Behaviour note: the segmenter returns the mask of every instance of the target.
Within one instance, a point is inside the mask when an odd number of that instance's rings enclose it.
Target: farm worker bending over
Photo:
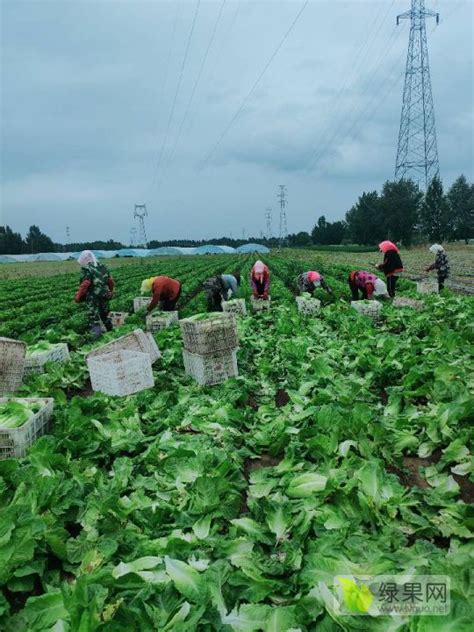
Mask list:
[[[439,244],[433,244],[429,249],[429,251],[436,255],[435,262],[431,265],[426,268],[427,273],[428,272],[433,270],[437,270],[438,282],[438,287],[440,292],[444,288],[444,284],[449,275],[450,270],[448,257],[443,247]]]
[[[79,256],[78,261],[82,268],[81,273],[80,286],[75,297],[76,302],[80,302],[85,301],[88,311],[89,323],[91,335],[94,340],[100,337],[102,333],[101,322],[103,322],[107,331],[113,330],[112,322],[109,317],[109,302],[112,297],[114,286],[114,281],[107,267],[101,263],[98,262],[94,254],[88,250],[84,250]]]
[[[353,302],[360,299],[359,291],[362,295],[362,299],[367,299],[371,300],[374,296],[377,296],[385,298],[389,297],[386,284],[374,274],[364,271],[354,271],[349,274],[348,279],[349,286],[351,290]]]
[[[240,283],[240,274],[236,273],[235,275],[218,275],[210,278],[202,283],[205,293],[206,291],[207,307],[208,311],[222,311],[222,301],[228,300],[233,297],[237,296],[238,290]]]
[[[179,281],[165,276],[156,276],[144,280],[141,285],[141,293],[152,292],[152,299],[147,308],[147,313],[150,313],[159,303],[159,309],[163,311],[174,311],[178,300],[181,294],[182,286]]]
[[[254,265],[252,269],[250,278],[253,296],[255,298],[263,298],[264,300],[268,300],[270,281],[270,274],[269,269],[262,261],[258,260]]]
[[[325,281],[323,276],[319,272],[315,271],[308,271],[300,274],[297,280],[297,284],[298,290],[302,293],[306,292],[312,294],[319,287],[321,287],[329,293],[332,294],[332,291]]]
[[[400,257],[398,247],[392,242],[387,240],[381,242],[379,245],[379,249],[384,255],[383,263],[375,265],[377,269],[384,272],[387,280],[388,294],[392,299],[395,295],[395,291],[398,273],[403,272],[404,268]]]

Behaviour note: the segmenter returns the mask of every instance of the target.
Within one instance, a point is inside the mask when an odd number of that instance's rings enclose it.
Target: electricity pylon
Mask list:
[[[138,229],[137,246],[142,246],[147,249],[147,240],[145,226],[144,218],[148,216],[146,204],[135,204],[134,218],[138,219]]]

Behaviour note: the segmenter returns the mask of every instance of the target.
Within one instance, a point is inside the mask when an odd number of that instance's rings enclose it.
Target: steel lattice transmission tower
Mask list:
[[[272,209],[268,206],[265,211],[266,229],[266,239],[269,240],[272,238]]]
[[[410,178],[427,188],[432,179],[439,174],[439,168],[434,109],[431,84],[426,29],[426,17],[435,17],[438,25],[440,14],[424,8],[424,0],[411,0],[411,9],[397,17],[397,26],[401,19],[410,19],[411,23],[407,58],[402,107],[395,172],[395,179]]]
[[[279,232],[279,247],[288,245],[288,239],[287,222],[286,213],[285,209],[287,204],[287,190],[286,185],[279,185],[279,191],[277,195],[280,205]]]
[[[147,240],[145,226],[144,218],[148,216],[146,204],[135,204],[134,217],[136,219],[138,219],[138,229],[137,246],[142,246],[147,248]]]

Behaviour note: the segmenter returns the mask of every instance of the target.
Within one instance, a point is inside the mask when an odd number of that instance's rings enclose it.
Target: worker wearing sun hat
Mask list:
[[[258,259],[252,268],[250,278],[253,297],[268,300],[269,296],[270,280],[270,272],[268,266]]]
[[[332,292],[331,288],[327,284],[324,279],[323,275],[317,271],[309,271],[303,273],[298,276],[297,281],[297,287],[300,293],[309,293],[313,294],[316,289],[320,287],[327,291],[330,295]]]
[[[142,280],[141,289],[142,294],[152,292],[152,298],[150,303],[147,308],[147,313],[150,313],[158,304],[161,311],[174,311],[178,300],[181,294],[182,286],[179,281],[166,276],[155,276]]]
[[[438,285],[439,291],[444,290],[444,284],[449,275],[450,269],[448,257],[442,245],[435,243],[429,249],[430,252],[436,255],[435,262],[426,268],[427,272],[434,270],[436,270],[438,278]]]
[[[388,293],[391,298],[394,298],[395,294],[396,283],[398,278],[398,274],[404,270],[398,247],[393,242],[386,240],[379,243],[379,249],[384,255],[383,263],[375,265],[377,269],[384,272],[387,282]]]
[[[103,323],[107,331],[112,330],[113,326],[109,316],[109,304],[114,288],[114,281],[107,267],[103,264],[98,262],[93,252],[89,250],[84,250],[78,258],[78,262],[81,266],[81,274],[80,285],[75,297],[77,303],[85,301],[87,307],[91,336],[94,341],[102,335],[102,328],[101,323]]]
[[[389,298],[386,284],[374,274],[366,271],[352,271],[348,277],[348,282],[352,295],[352,300],[355,301],[362,299],[370,300],[375,297],[385,298]]]

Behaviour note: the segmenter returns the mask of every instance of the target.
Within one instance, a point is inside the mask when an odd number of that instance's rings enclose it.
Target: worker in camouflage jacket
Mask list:
[[[206,294],[207,308],[209,312],[218,311],[223,311],[222,302],[228,300],[237,296],[240,284],[240,273],[236,273],[232,275],[226,274],[218,275],[210,278],[202,283],[203,288]]]
[[[109,317],[109,302],[112,297],[114,286],[114,281],[107,267],[101,263],[98,262],[94,254],[88,250],[84,250],[79,257],[78,261],[81,266],[81,274],[80,285],[75,297],[76,303],[85,302],[87,308],[90,330],[93,341],[102,335],[102,328],[101,323],[103,323],[107,331],[113,330],[112,322]]]
[[[436,269],[438,280],[438,285],[439,291],[443,290],[445,282],[449,275],[450,271],[449,261],[445,250],[442,245],[438,244],[433,244],[429,249],[429,251],[436,255],[435,262],[431,265],[426,268],[427,273],[428,272]]]

